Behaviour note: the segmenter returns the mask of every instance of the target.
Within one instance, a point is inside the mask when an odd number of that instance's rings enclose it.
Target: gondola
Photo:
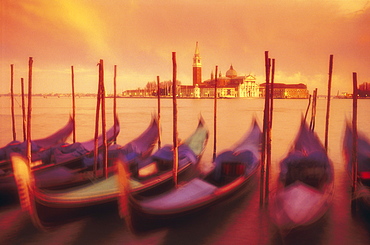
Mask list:
[[[59,190],[47,190],[38,188],[35,184],[35,179],[33,173],[29,168],[25,159],[21,156],[17,154],[12,154],[12,162],[22,209],[26,211],[30,216],[34,224],[39,228],[44,229],[47,225],[39,218],[39,209],[45,208],[64,209],[85,208],[101,204],[117,201],[119,193],[118,184],[118,174],[111,175],[106,178],[101,178],[89,183],[71,188]],[[188,147],[195,150],[200,150],[196,153],[202,154],[204,150],[208,137],[208,131],[203,123],[199,123],[195,133],[190,136],[185,142],[189,143]],[[172,177],[164,174],[162,177],[155,176],[157,183],[169,181]],[[131,184],[134,191],[138,181],[134,181]],[[200,158],[200,155],[196,155],[196,158]],[[152,188],[157,187],[155,184]]]
[[[37,160],[38,154],[36,153],[44,151],[50,148],[66,141],[71,134],[73,130],[73,120],[70,116],[69,120],[65,126],[53,134],[47,137],[41,139],[31,140],[31,149],[33,154],[33,158]],[[27,146],[27,141],[22,142],[18,141],[12,141],[5,146],[0,149],[0,167],[2,168],[6,166],[11,167],[10,158],[10,154],[13,152],[17,152],[21,154],[25,155]]]
[[[148,158],[143,160],[137,159],[129,164],[131,176],[130,180],[132,193],[145,193],[149,196],[155,187],[169,182],[173,176],[173,156],[172,145],[165,145]],[[196,165],[199,161],[203,154],[209,137],[209,133],[204,121],[201,117],[196,129],[191,136],[190,136],[179,145],[178,150],[178,174],[180,175],[187,172],[187,170],[194,170]],[[126,156],[122,155],[123,159],[120,160],[127,162]]]
[[[261,130],[255,119],[250,129],[234,147],[219,154],[215,159],[212,170],[205,175],[201,175],[179,184],[177,187],[158,195],[148,197],[130,192],[128,182],[124,180],[127,179],[127,171],[124,164],[119,164],[120,196],[119,203],[121,218],[130,219],[131,225],[135,228],[136,218],[152,221],[155,220],[165,220],[172,219],[199,211],[232,197],[241,192],[256,172],[260,165]]]
[[[278,186],[275,192],[272,192],[270,211],[270,215],[274,223],[280,231],[286,232],[299,227],[306,227],[322,218],[331,205],[333,195],[334,177],[333,165],[327,155],[325,150],[316,133],[309,129],[305,121],[302,119],[301,125],[297,136],[291,149],[287,155],[280,163],[280,174],[278,178]]]
[[[356,191],[353,196],[353,200],[359,203],[364,211],[370,212],[370,141],[363,133],[358,133],[357,144],[357,176]],[[343,151],[347,170],[351,177],[353,172],[352,167],[353,138],[353,132],[350,123],[346,123],[345,132],[343,142]]]
[[[74,186],[88,182],[94,181],[98,178],[103,177],[103,164],[102,153],[99,154],[97,164],[99,165],[98,170],[94,172],[94,156],[91,144],[82,144],[78,148],[74,147],[72,152],[67,151],[60,159],[67,159],[69,160],[60,162],[56,161],[52,166],[43,167],[34,169],[33,173],[35,178],[35,183],[38,188],[47,189],[62,189]],[[159,132],[159,127],[157,119],[153,117],[147,129],[139,136],[130,142],[123,146],[115,144],[109,146],[108,151],[108,167],[107,172],[109,176],[116,172],[116,165],[113,163],[118,156],[123,155],[127,158],[129,162],[134,161],[143,160],[150,156],[158,140]],[[109,144],[114,140],[113,127],[107,134]],[[55,158],[62,154],[58,148],[58,153]],[[116,135],[119,131],[119,128],[116,128]]]
[[[13,190],[15,186],[12,167],[10,159],[10,155],[15,152],[21,154],[25,156],[26,154],[27,142],[12,141],[4,147],[0,148],[0,191],[6,191],[10,189]],[[41,160],[42,156],[49,155],[52,149],[53,148],[65,143],[67,139],[71,134],[73,130],[73,120],[71,116],[68,123],[62,128],[53,134],[47,137],[41,139],[31,140],[31,151],[33,161]]]
[[[66,143],[61,143],[44,151],[37,153],[37,156],[33,156],[32,159],[31,168],[35,176],[35,182],[38,187],[51,189],[59,187],[62,187],[73,179],[76,182],[83,182],[89,178],[91,178],[91,174],[86,174],[86,171],[93,168],[94,144],[94,139],[84,142],[78,142],[70,144]],[[10,193],[17,189],[13,173],[9,171],[6,175],[1,176],[0,181],[0,190]],[[118,134],[120,130],[118,119],[113,126],[108,130],[106,134],[108,145],[110,145]],[[103,146],[103,136],[101,135],[97,138],[98,150],[101,150]],[[84,173],[85,177],[84,177],[79,173]]]

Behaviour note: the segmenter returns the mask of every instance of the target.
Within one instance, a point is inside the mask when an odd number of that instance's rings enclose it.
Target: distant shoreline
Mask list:
[[[50,97],[63,98],[68,98],[73,96],[70,94],[33,94],[34,97],[42,97],[46,98]],[[140,99],[144,98],[151,99],[156,99],[159,97],[155,96],[118,96],[115,98],[120,99]],[[246,97],[242,98],[236,97],[218,97],[218,99],[244,99],[248,100],[253,99],[262,99],[265,97]],[[76,94],[75,97],[78,98],[96,98],[96,94]],[[214,99],[214,97],[202,97],[198,98],[192,97],[176,97],[179,99]],[[352,96],[333,96],[330,98],[335,99],[352,99]],[[288,99],[292,100],[301,99],[306,100],[309,98],[273,98],[279,100],[284,99]],[[318,95],[318,99],[325,99],[328,97],[325,95]],[[172,99],[172,96],[162,96],[159,98],[164,99]],[[8,94],[0,94],[0,97],[9,97],[12,95]],[[358,97],[358,99],[370,99],[370,97]],[[109,95],[105,97],[108,98],[114,98],[113,95]],[[21,94],[16,94],[13,96],[17,97],[21,97]]]

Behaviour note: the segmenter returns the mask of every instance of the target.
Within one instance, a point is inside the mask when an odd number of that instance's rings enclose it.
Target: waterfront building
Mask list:
[[[178,97],[188,97],[192,98],[196,97],[194,89],[195,87],[192,85],[179,85],[178,88]]]
[[[251,75],[245,75],[239,76],[233,67],[232,64],[227,72],[226,71],[226,76],[222,76],[221,71],[218,75],[217,80],[214,76],[212,71],[211,78],[207,80],[203,81],[203,83],[199,85],[200,97],[214,97],[214,92],[215,82],[217,81],[217,97],[232,98],[257,97],[259,97],[259,86],[257,85],[255,76]]]
[[[309,93],[307,89],[307,85],[303,84],[304,83],[294,84],[274,83],[273,86],[273,98],[281,99],[284,98],[307,98],[309,97]],[[260,85],[260,97],[265,97],[266,83],[264,83]]]
[[[256,82],[256,78],[251,75],[247,75],[239,76],[231,64],[229,71],[226,72],[226,76],[222,76],[220,72],[216,80],[217,73],[214,77],[213,73],[211,73],[211,78],[202,82],[202,67],[201,58],[199,50],[198,42],[196,42],[196,46],[195,51],[193,58],[193,87],[184,85],[180,86],[180,91],[183,96],[188,96],[197,98],[206,97],[214,97],[214,92],[215,82],[217,79],[217,93],[218,97],[232,98],[241,97],[259,97],[259,88]]]
[[[123,92],[122,92],[121,96],[126,97],[144,97],[153,96],[153,94],[149,91],[145,89],[135,89],[133,90],[126,90]]]
[[[192,85],[178,85],[177,89],[179,98],[180,97],[201,98],[214,97],[214,91],[215,83],[217,80],[217,96],[223,98],[236,98],[259,97],[259,88],[254,75],[238,75],[232,64],[224,77],[221,73],[215,76],[211,72],[211,78],[204,81],[202,81],[202,65],[198,42],[196,42],[195,52],[194,52],[192,69],[193,75],[193,81]],[[146,88],[133,90],[127,90],[122,93],[122,96],[127,97],[148,97],[157,95],[156,85],[153,81],[147,84]],[[162,96],[171,96],[171,90],[163,89],[159,91]],[[167,84],[165,86],[166,88],[172,87],[172,82],[171,85]]]
[[[370,97],[370,83],[363,83],[359,85],[358,90],[358,96],[363,98],[366,97]]]
[[[217,96],[221,98],[256,98],[265,96],[265,83],[258,85],[256,82],[256,77],[250,74],[248,75],[239,75],[231,64],[224,77],[221,72],[214,74],[212,70],[209,79],[202,81],[202,63],[198,43],[197,41],[193,58],[193,85],[182,85],[178,81],[177,91],[178,97],[197,98],[213,98],[215,91],[215,83],[217,80]],[[274,98],[309,98],[309,93],[306,85],[301,83],[295,84],[274,83],[274,90],[273,92]],[[147,87],[143,89],[127,90],[122,93],[122,96],[129,97],[149,97],[157,95],[157,90],[155,82],[147,83]],[[161,85],[163,88],[159,91],[162,96],[172,96],[172,81],[167,81]],[[370,87],[367,84],[362,86],[366,89]]]

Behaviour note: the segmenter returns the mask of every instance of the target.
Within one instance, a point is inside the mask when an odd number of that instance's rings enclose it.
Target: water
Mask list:
[[[271,223],[265,209],[259,208],[259,186],[257,177],[242,197],[211,208],[201,213],[174,222],[166,226],[153,227],[148,231],[133,235],[128,230],[123,221],[119,219],[115,206],[94,213],[82,218],[57,227],[48,232],[41,232],[35,229],[30,221],[22,211],[17,203],[8,203],[0,206],[0,244],[7,244],[217,244],[370,244],[370,222],[362,217],[352,217],[350,210],[350,180],[345,170],[341,147],[345,121],[351,118],[352,108],[352,100],[331,100],[329,138],[329,155],[335,167],[335,193],[332,207],[322,220],[312,227],[292,232],[283,238]],[[218,100],[217,137],[217,152],[234,144],[249,128],[252,118],[256,117],[262,127],[263,109],[264,101],[260,99],[226,99]],[[278,163],[284,157],[295,137],[302,117],[306,110],[308,100],[274,100],[272,140],[271,190],[275,188],[276,178],[279,170]],[[121,126],[118,143],[123,145],[138,136],[149,124],[152,115],[157,112],[157,99],[117,99],[117,109]],[[71,98],[47,98],[35,97],[33,101],[32,138],[43,138],[65,125],[71,112]],[[178,136],[184,139],[191,134],[196,127],[199,116],[203,117],[210,130],[209,142],[201,162],[201,167],[206,167],[212,158],[213,144],[213,100],[201,99],[180,99],[178,103]],[[76,98],[76,124],[77,142],[91,139],[94,133],[96,101],[92,98]],[[0,97],[0,147],[6,144],[12,139],[9,97]],[[172,144],[172,99],[162,99],[161,104],[162,144]],[[358,129],[370,136],[368,109],[370,105],[370,100],[358,100]],[[326,100],[318,100],[315,130],[324,142],[326,108]],[[17,139],[22,140],[22,125],[20,103],[20,98],[16,98],[16,111]],[[113,124],[112,99],[107,99],[107,128]]]

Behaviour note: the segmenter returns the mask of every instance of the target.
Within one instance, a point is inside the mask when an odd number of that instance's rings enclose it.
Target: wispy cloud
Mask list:
[[[119,85],[123,89],[136,88],[154,80],[158,74],[164,80],[171,79],[171,52],[177,52],[179,78],[183,84],[191,84],[192,58],[196,41],[199,41],[203,67],[203,78],[207,79],[216,64],[225,73],[231,63],[240,74],[254,73],[262,84],[264,77],[264,63],[263,52],[268,49],[271,57],[276,58],[277,82],[306,82],[311,90],[317,87],[324,93],[326,89],[329,55],[334,54],[334,72],[333,89],[347,92],[350,88],[351,73],[357,70],[361,82],[370,81],[370,72],[368,68],[370,32],[370,5],[367,0],[307,1],[246,1],[242,0],[224,1],[168,1],[164,0],[150,1],[94,1],[82,0],[54,1],[38,0],[28,3],[29,1],[10,1],[6,0],[1,2],[3,11],[1,13],[2,40],[1,81],[9,80],[9,64],[13,62],[20,71],[25,71],[28,56],[35,56],[35,65],[46,71],[39,75],[51,80],[49,86],[40,86],[40,90],[59,92],[53,84],[69,78],[57,74],[55,70],[67,70],[74,64],[81,83],[91,84],[96,75],[96,63],[101,58],[105,60],[107,81],[111,78],[113,65],[118,65],[120,76]],[[93,86],[80,87],[85,90],[96,91]]]

